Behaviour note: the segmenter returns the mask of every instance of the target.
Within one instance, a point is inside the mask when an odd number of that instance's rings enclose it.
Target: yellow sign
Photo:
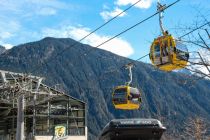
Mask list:
[[[66,127],[61,125],[57,125],[59,126],[55,126],[55,135],[57,138],[62,137],[64,137],[66,134]]]

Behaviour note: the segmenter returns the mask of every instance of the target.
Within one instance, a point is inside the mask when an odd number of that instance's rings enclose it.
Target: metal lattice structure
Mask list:
[[[86,110],[85,103],[68,95],[63,92],[57,90],[46,85],[42,83],[43,78],[35,76],[12,72],[0,70],[0,135],[0,140],[9,139],[9,140],[18,139],[43,139],[51,137],[52,139],[55,138],[55,127],[59,125],[65,126],[65,134],[62,134],[67,138],[73,136],[80,136],[81,140],[87,140],[86,114]]]

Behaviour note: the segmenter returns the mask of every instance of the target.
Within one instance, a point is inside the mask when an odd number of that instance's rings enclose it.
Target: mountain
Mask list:
[[[5,47],[4,47],[0,45],[0,54],[4,53],[6,51]]]
[[[124,84],[128,79],[128,72],[121,66],[134,61],[127,58],[119,56],[109,52],[76,42],[74,40],[65,38],[52,38],[48,37],[36,42],[27,43],[15,47],[0,55],[0,69],[18,72],[24,72],[31,73],[34,75],[46,77],[46,84],[50,85],[61,84],[67,93],[86,102],[88,106],[88,120],[89,140],[95,140],[102,129],[112,118],[156,118],[161,120],[167,128],[167,134],[174,138],[180,136],[184,128],[184,123],[189,117],[198,116],[210,121],[210,81],[206,80],[200,80],[195,83],[193,79],[184,74],[159,71],[152,66],[141,62],[136,62],[133,71],[133,85],[141,89],[143,100],[143,104],[139,110],[129,111],[115,110],[112,104],[111,97],[113,87]],[[61,52],[63,54],[56,55]],[[75,43],[75,46],[70,46]]]

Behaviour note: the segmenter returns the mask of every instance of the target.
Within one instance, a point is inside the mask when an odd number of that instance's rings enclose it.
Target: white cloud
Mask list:
[[[9,38],[13,36],[12,33],[5,31],[0,31],[1,37],[0,35],[0,39],[5,39]]]
[[[100,13],[100,14],[105,21],[109,20],[109,19],[114,17],[122,12],[123,10],[118,8],[117,6],[114,10],[109,12],[110,11],[104,11]],[[126,15],[126,13],[122,13],[119,17],[122,17]]]
[[[155,0],[141,0],[140,2],[135,5],[135,7],[142,9],[146,9],[150,7],[154,1]],[[117,0],[115,4],[119,6],[124,6],[133,4],[137,2],[136,0]]]
[[[5,44],[1,45],[4,46],[7,50],[13,48],[13,45],[11,44]]]
[[[114,10],[109,12],[108,10],[107,12],[107,9],[111,9],[106,5],[103,5],[103,9],[106,9],[100,13],[101,17],[106,21],[111,18],[115,16],[121,12],[124,11],[118,7],[124,6],[131,5],[137,2],[137,0],[115,0],[114,4],[116,5],[114,6],[117,6]],[[157,0],[142,0],[136,4],[135,7],[138,8],[143,9],[147,9],[151,7],[152,3],[156,1]],[[122,17],[126,15],[125,11],[124,13],[119,16],[120,17]]]
[[[35,32],[37,31],[32,31],[31,24],[22,26],[22,24],[29,23],[34,23],[34,19],[37,23],[38,16],[47,16],[54,15],[56,14],[58,10],[67,10],[75,8],[72,5],[62,1],[58,0],[17,0],[19,1],[11,0],[0,0],[0,28],[0,32],[1,36],[0,37],[0,41],[5,42],[7,42],[13,40],[14,44],[22,42],[30,41],[31,38],[35,39],[33,38],[35,37],[31,35],[31,32]],[[36,37],[37,40],[40,37]]]
[[[69,27],[64,27],[60,29],[51,29],[49,28],[43,29],[43,37],[49,36],[54,37],[68,37],[78,40],[90,33],[90,29],[82,27],[78,27],[68,26]],[[130,56],[134,52],[132,47],[131,46],[127,41],[120,38],[116,38],[111,41],[101,46],[100,47],[100,48],[111,52],[125,57]],[[83,43],[88,44],[95,47],[96,46],[109,39],[110,38],[112,37],[108,36],[105,36],[93,33],[93,34],[84,40],[83,39]]]
[[[15,12],[19,12],[21,9],[20,5],[22,4],[21,0],[19,3],[19,1],[9,0],[1,0],[0,5],[1,9],[0,7],[0,11],[6,11]]]
[[[16,32],[18,32],[21,27],[19,23],[15,21],[11,21],[5,22],[6,20],[3,19],[5,18],[0,18],[0,35],[1,33],[0,39],[2,40],[10,38],[14,36]]]
[[[0,45],[4,47],[4,48],[8,50],[9,49],[13,48],[13,45],[11,44],[6,43],[1,40],[0,41]]]
[[[51,15],[55,14],[57,10],[61,10],[65,9],[66,10],[72,9],[75,7],[70,4],[63,2],[62,2],[58,0],[20,0],[16,1],[12,0],[1,0],[0,5],[0,12],[5,12],[6,14],[9,13],[14,14],[21,17],[25,17],[25,15],[29,15],[32,17],[37,14],[39,15],[43,15],[48,16],[46,15]]]
[[[12,11],[16,12],[21,11],[26,11],[31,12],[35,10],[39,10],[36,8],[45,7],[51,7],[57,9],[64,9],[73,8],[73,6],[64,2],[62,2],[58,0],[20,0],[16,1],[12,0],[1,0],[0,4],[1,8],[0,11]]]
[[[105,4],[104,3],[103,8],[104,10],[108,10],[109,8],[109,6]]]
[[[58,0],[23,0],[26,2],[30,4],[31,4],[42,7],[52,7],[58,9],[63,9],[72,8],[72,6],[64,2],[62,2]]]
[[[58,12],[53,8],[47,7],[43,7],[45,8],[42,8],[39,10],[37,12],[38,15],[49,16],[50,15],[54,15]]]

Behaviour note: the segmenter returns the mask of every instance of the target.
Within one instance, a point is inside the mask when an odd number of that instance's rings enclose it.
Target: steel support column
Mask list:
[[[17,125],[16,136],[16,140],[24,140],[24,95],[20,95],[18,98],[18,106],[17,121]]]

